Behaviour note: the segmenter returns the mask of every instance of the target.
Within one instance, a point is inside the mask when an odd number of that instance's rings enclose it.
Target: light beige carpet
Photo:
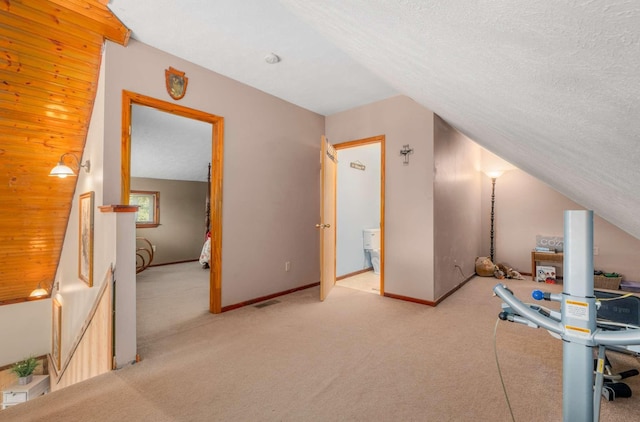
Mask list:
[[[137,275],[136,290],[137,322],[136,328],[139,352],[144,354],[147,344],[161,337],[173,334],[181,330],[193,320],[209,313],[209,280],[210,270],[202,268],[198,261],[184,263],[150,267]]]
[[[0,413],[1,421],[499,421],[511,421],[497,372],[493,348],[493,333],[501,300],[492,296],[493,278],[475,278],[435,308],[378,296],[337,286],[324,303],[319,301],[317,287],[278,298],[279,302],[262,308],[245,307],[220,315],[200,314],[171,332],[148,339],[142,362],[47,395]],[[561,343],[543,331],[501,321],[497,333],[498,354],[516,421],[557,421],[562,420]],[[629,380],[637,396],[603,403],[602,421],[634,420],[640,412],[640,379]],[[509,286],[524,299],[539,284],[530,281],[510,281]],[[634,358],[611,356],[625,369],[636,362]],[[559,292],[561,286],[549,286]]]

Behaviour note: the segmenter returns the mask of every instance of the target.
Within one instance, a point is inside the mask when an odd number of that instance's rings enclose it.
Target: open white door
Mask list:
[[[336,254],[336,227],[335,223],[336,209],[336,180],[337,158],[336,151],[333,146],[329,143],[325,136],[321,137],[321,174],[320,178],[321,190],[320,212],[321,220],[316,226],[320,231],[320,259],[321,269],[320,300],[323,301],[327,296],[335,284]]]

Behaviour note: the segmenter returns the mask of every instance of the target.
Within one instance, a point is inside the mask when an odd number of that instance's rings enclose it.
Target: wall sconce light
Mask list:
[[[71,168],[64,164],[64,160],[65,156],[70,156],[74,158],[78,167],[78,172],[81,168],[85,168],[85,170],[88,174],[90,171],[90,161],[88,160],[83,164],[81,164],[79,159],[74,154],[70,153],[66,153],[61,156],[59,161],[57,165],[53,168],[49,174],[49,176],[56,176],[60,178],[65,178],[68,176],[74,176],[76,175]]]
[[[38,284],[37,288],[30,293],[29,297],[36,298],[44,297],[49,295],[49,292],[45,289],[41,287],[41,283],[38,283]]]
[[[410,148],[409,144],[405,144],[407,145],[403,145],[403,147],[401,151],[400,152],[401,155],[403,155],[403,165],[408,165],[409,163],[409,155],[413,154],[414,150]]]

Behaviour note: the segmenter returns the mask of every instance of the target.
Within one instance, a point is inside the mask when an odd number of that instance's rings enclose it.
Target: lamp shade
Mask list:
[[[30,293],[29,297],[39,297],[48,296],[48,291],[38,286],[38,288],[37,288]]]
[[[484,171],[484,172],[488,177],[493,179],[499,177],[505,172],[501,170],[491,170],[489,171]]]
[[[68,176],[75,176],[75,174],[71,168],[65,165],[61,162],[59,162],[51,171],[48,176],[56,176],[60,178],[65,178]]]

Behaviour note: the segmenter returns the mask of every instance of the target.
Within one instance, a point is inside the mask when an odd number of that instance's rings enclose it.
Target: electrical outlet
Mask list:
[[[156,245],[152,245],[152,249],[154,253],[156,250]]]
[[[593,249],[593,255],[599,255],[599,248],[598,246],[594,246]]]
[[[288,261],[286,262],[285,263],[285,271],[288,271],[286,272],[290,271],[291,265],[292,264]]]

